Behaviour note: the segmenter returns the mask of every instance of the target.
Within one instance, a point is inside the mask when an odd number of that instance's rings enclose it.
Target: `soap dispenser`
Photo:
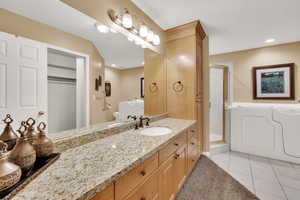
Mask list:
[[[53,142],[47,137],[45,132],[46,126],[47,125],[43,122],[40,122],[39,126],[38,124],[38,128],[39,134],[38,132],[37,138],[34,143],[34,147],[36,151],[37,157],[46,157],[50,156],[53,152],[54,146],[53,147]]]
[[[21,126],[18,131],[20,133],[20,137],[19,137],[15,146],[11,152],[10,151],[9,159],[14,163],[20,166],[23,173],[25,173],[25,174],[31,170],[36,160],[36,152],[33,147],[28,140],[26,133],[27,129],[26,123],[23,121],[22,120]]]
[[[5,118],[3,121],[6,125],[6,126],[0,136],[0,140],[4,142],[8,145],[7,150],[10,151],[15,146],[18,135],[16,134],[11,126],[11,124],[13,121],[10,114],[7,114]]]
[[[2,141],[0,141],[0,192],[1,192],[12,187],[12,186],[16,184],[20,181],[22,172],[21,173],[21,168],[17,165],[13,163],[8,160],[8,154],[7,149],[8,145]]]
[[[31,118],[31,117],[27,119],[26,124],[28,128],[27,131],[26,136],[31,145],[33,145],[33,144],[35,141],[37,137],[37,134],[34,129],[34,126],[36,122],[33,118]]]

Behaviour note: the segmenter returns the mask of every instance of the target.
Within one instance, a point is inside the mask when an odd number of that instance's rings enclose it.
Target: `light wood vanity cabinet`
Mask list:
[[[92,200],[173,200],[176,194],[182,186],[186,178],[193,168],[200,155],[199,139],[199,135],[197,132],[196,126],[191,127],[185,132],[181,134],[171,141],[163,148],[155,154],[133,169],[128,172],[117,180],[116,179],[115,183],[96,195]]]
[[[114,184],[112,184],[100,192],[97,193],[96,196],[93,197],[92,200],[114,200]]]
[[[118,200],[122,200],[134,189],[139,185],[145,181],[158,167],[158,153],[156,153],[156,154],[146,160],[141,164],[136,167],[118,179],[115,183],[115,199]]]

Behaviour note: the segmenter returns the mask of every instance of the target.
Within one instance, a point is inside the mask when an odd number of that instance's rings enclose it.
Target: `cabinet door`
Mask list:
[[[162,164],[160,169],[159,172],[159,200],[170,200],[174,199],[175,195],[174,184],[174,178],[173,174],[174,166],[174,154],[172,154],[167,161],[166,161]]]
[[[114,185],[112,184],[106,188],[102,191],[96,194],[96,196],[95,196],[90,200],[114,200]]]
[[[180,190],[180,189],[183,184],[186,177],[187,169],[187,151],[186,147],[177,151],[174,158],[174,168],[173,172],[174,180],[174,188],[176,192]]]

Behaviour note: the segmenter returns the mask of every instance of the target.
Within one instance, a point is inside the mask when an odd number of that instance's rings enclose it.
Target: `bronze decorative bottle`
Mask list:
[[[7,144],[8,145],[7,150],[10,151],[15,146],[18,135],[15,133],[10,124],[14,121],[8,113],[3,121],[6,125],[6,126],[0,136],[0,140],[1,140]]]
[[[50,156],[53,152],[53,142],[47,137],[45,132],[46,126],[47,125],[43,122],[41,122],[38,126],[38,130],[39,132],[37,138],[34,143],[34,147],[36,151],[37,157],[46,157]]]
[[[22,174],[21,169],[19,166],[13,163],[8,160],[7,149],[8,145],[2,141],[0,141],[0,192],[1,192],[12,187],[14,185],[20,181],[21,175]]]
[[[30,118],[27,119],[26,124],[28,127],[26,134],[26,136],[31,145],[33,145],[33,144],[37,137],[37,134],[34,129],[34,126],[36,122],[34,119],[30,117]]]
[[[36,160],[36,151],[35,151],[33,146],[29,143],[28,139],[25,133],[27,129],[26,124],[24,121],[21,124],[21,126],[18,131],[20,134],[20,138],[18,138],[16,145],[10,153],[9,158],[12,162],[20,166],[23,173],[25,174],[31,170]]]

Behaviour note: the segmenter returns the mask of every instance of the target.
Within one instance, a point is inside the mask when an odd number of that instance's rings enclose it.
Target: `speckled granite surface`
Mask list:
[[[97,140],[103,138],[122,132],[133,128],[136,122],[132,121],[122,122],[116,121],[101,123],[77,129],[69,130],[55,133],[47,134],[51,138],[55,145],[55,152],[62,152],[66,150],[80,146]],[[167,113],[153,116],[149,116],[152,122],[163,119],[167,117]]]
[[[156,152],[165,145],[169,141],[192,125],[197,122],[193,120],[186,120],[168,118],[151,123],[150,126],[163,126],[171,128],[174,131],[168,135],[154,137],[144,136],[140,134],[140,130],[130,130],[101,139],[63,152],[59,159],[15,196],[12,200],[63,200],[88,199],[93,196],[97,192],[140,163]]]
[[[187,179],[180,191],[177,195],[175,200],[259,200],[258,198],[237,181],[228,174],[222,169],[215,164],[215,163],[205,156],[201,156],[192,172]]]

